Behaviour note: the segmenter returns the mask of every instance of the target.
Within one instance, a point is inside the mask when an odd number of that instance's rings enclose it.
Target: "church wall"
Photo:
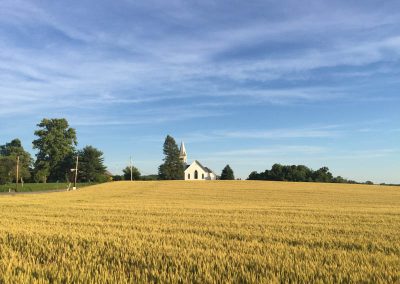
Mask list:
[[[211,173],[211,174],[203,170],[203,168],[199,166],[196,162],[193,162],[185,171],[185,180],[215,180],[216,178],[215,174]],[[197,170],[197,179],[195,178],[195,174]]]
[[[204,180],[208,177],[208,173],[205,172],[197,163],[193,163],[190,167],[185,170],[185,180]],[[195,173],[197,170],[197,179],[195,179]],[[204,174],[204,179],[203,177]]]

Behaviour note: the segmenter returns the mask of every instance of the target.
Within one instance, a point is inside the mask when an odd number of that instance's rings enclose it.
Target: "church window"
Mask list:
[[[204,179],[204,172],[202,175],[202,179]]]
[[[198,179],[198,172],[197,169],[194,173],[194,179]]]
[[[190,174],[188,174],[188,178],[190,181]]]

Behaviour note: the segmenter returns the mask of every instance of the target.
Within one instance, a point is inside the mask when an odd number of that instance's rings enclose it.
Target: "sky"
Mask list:
[[[90,144],[104,152],[105,163],[110,171],[117,174],[128,164],[130,155],[143,174],[155,174],[163,159],[162,146],[167,133],[172,135],[178,143],[185,141],[189,161],[198,160],[219,174],[226,163],[232,167],[237,177],[246,178],[251,171],[263,171],[275,164],[303,164],[314,169],[327,165],[333,174],[360,181],[400,183],[400,1],[288,1],[222,1],[134,0],[108,1],[94,0],[44,1],[0,0],[0,145],[20,137],[25,148],[34,155],[32,147],[36,125],[44,118],[66,118],[77,132],[80,149]]]

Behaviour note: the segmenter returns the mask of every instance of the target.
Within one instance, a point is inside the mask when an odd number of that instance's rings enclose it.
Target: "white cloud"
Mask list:
[[[332,29],[340,22],[340,27],[349,27],[353,30],[376,27],[383,24],[393,24],[395,18],[372,14],[347,17],[341,15],[330,15],[319,25],[315,25],[319,17],[309,15],[267,24],[269,28],[265,28],[266,23],[258,19],[245,22],[242,28],[223,29],[217,26],[200,32],[198,39],[187,34],[147,36],[133,28],[131,33],[104,31],[95,26],[74,22],[35,3],[22,1],[4,1],[0,4],[2,13],[1,22],[22,30],[26,26],[48,26],[84,44],[63,46],[51,44],[40,50],[17,45],[0,36],[0,67],[1,71],[0,96],[2,109],[0,115],[25,112],[31,108],[32,112],[54,108],[67,109],[79,101],[79,106],[89,108],[117,104],[150,104],[166,100],[199,96],[209,96],[217,99],[203,104],[204,109],[228,107],[225,97],[234,97],[239,100],[230,105],[262,103],[275,103],[282,104],[340,99],[346,96],[346,88],[310,86],[306,88],[288,87],[279,89],[268,87],[247,88],[235,86],[237,82],[252,80],[263,82],[280,79],[298,80],[299,76],[292,73],[304,72],[318,68],[345,65],[364,65],[388,59],[388,50],[392,61],[399,57],[400,37],[388,36],[382,39],[367,38],[360,40],[340,40],[322,48],[309,48],[292,55],[247,61],[235,60],[218,62],[211,59],[217,54],[229,49],[240,48],[240,43],[246,42],[250,45],[259,41],[282,39],[282,35],[299,34],[315,34]],[[186,4],[179,2],[174,5],[181,8],[182,14],[167,10],[174,21],[202,21],[198,13]],[[231,88],[227,90],[207,78],[233,81]],[[126,58],[114,54],[114,48],[121,48],[137,55]],[[189,105],[187,101],[179,103]]]
[[[285,145],[280,146],[273,146],[266,148],[256,148],[225,151],[215,153],[216,156],[272,156],[293,155],[295,154],[300,155],[312,155],[319,154],[323,153],[327,151],[327,149],[323,147],[311,146],[301,146]]]

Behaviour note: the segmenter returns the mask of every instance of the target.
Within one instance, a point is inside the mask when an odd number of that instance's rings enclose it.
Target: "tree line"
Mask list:
[[[322,167],[317,170],[313,170],[303,165],[288,165],[274,164],[270,170],[267,169],[263,172],[259,173],[256,171],[251,172],[247,180],[260,180],[281,181],[304,182],[311,182],[334,183],[348,183],[353,184],[358,183],[353,180],[349,180],[339,176],[334,177],[332,173],[330,172],[328,167]],[[367,181],[366,184],[374,184],[370,181]]]
[[[70,127],[66,119],[45,119],[38,124],[34,134],[37,138],[32,142],[33,149],[37,150],[35,159],[24,149],[20,140],[15,139],[0,146],[0,184],[16,182],[16,162],[18,156],[19,162],[19,176],[22,182],[59,182],[72,181],[75,174],[72,170],[75,166],[76,156],[79,161],[78,182],[104,182],[110,180],[110,175],[105,169],[103,152],[90,145],[80,149],[76,148],[78,142],[75,128]],[[343,183],[358,183],[353,180],[349,180],[339,176],[334,177],[327,167],[323,167],[317,170],[313,170],[303,165],[288,165],[274,164],[272,168],[259,173],[255,171],[250,173],[248,180],[260,180],[306,182]],[[163,145],[163,151],[164,157],[163,162],[158,169],[158,174],[154,175],[142,176],[138,168],[129,166],[124,169],[122,175],[113,176],[114,180],[168,180],[184,180],[185,165],[181,159],[178,146],[173,136],[167,135]],[[223,180],[235,180],[234,171],[227,164],[217,178]],[[373,184],[370,180],[365,184]]]
[[[32,158],[29,152],[25,151],[19,139],[14,139],[8,143],[0,146],[0,184],[15,182],[16,176],[16,161],[19,156],[19,176],[22,182],[59,182],[72,181],[75,173],[70,170],[75,168],[76,156],[79,160],[78,182],[103,182],[109,179],[104,162],[103,153],[95,147],[89,145],[80,150],[76,148],[78,142],[75,129],[71,128],[66,119],[44,119],[37,125],[38,129],[33,133],[37,138],[32,142],[33,149],[37,150],[36,159]]]

